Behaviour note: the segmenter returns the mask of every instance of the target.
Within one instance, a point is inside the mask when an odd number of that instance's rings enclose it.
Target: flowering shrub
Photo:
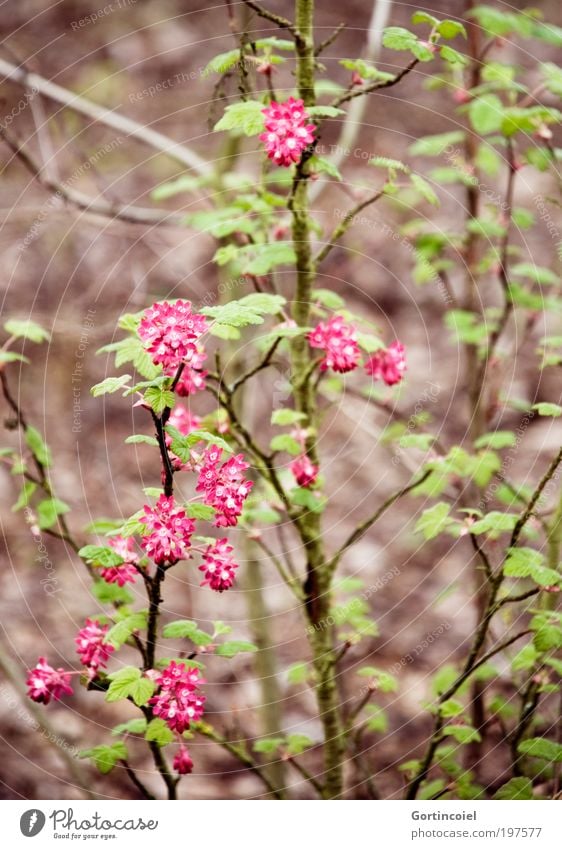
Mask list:
[[[393,779],[410,799],[534,798],[558,796],[562,746],[552,730],[560,688],[562,635],[560,550],[562,542],[559,435],[552,438],[549,460],[529,461],[512,481],[506,459],[532,420],[560,418],[560,398],[538,398],[540,376],[525,399],[513,395],[509,367],[520,351],[544,373],[562,365],[560,328],[533,336],[540,317],[561,311],[557,275],[526,254],[524,233],[538,222],[515,196],[521,172],[533,169],[545,175],[557,162],[551,127],[558,124],[562,71],[550,62],[528,73],[501,60],[505,39],[560,44],[560,32],[529,12],[498,13],[490,6],[473,7],[463,23],[416,11],[410,29],[390,25],[383,33],[383,47],[398,54],[401,70],[387,73],[366,59],[343,59],[346,88],[325,77],[320,56],[333,42],[318,40],[309,0],[296,0],[294,21],[274,14],[254,3],[243,4],[291,37],[255,38],[245,31],[234,49],[213,59],[204,75],[239,76],[239,99],[228,104],[213,130],[229,134],[234,171],[163,184],[153,193],[156,199],[210,187],[212,208],[190,214],[186,224],[217,239],[214,262],[254,292],[198,307],[192,300],[166,298],[118,319],[122,337],[101,349],[118,371],[92,387],[93,398],[116,394],[144,415],[143,429],[125,442],[149,446],[158,462],[157,478],[127,520],[93,522],[85,540],[73,532],[69,506],[54,492],[51,452],[11,391],[8,370],[26,362],[16,345],[48,341],[48,333],[32,321],[8,320],[0,361],[4,397],[25,442],[24,453],[10,446],[2,455],[23,484],[15,509],[25,508],[31,526],[65,542],[83,562],[92,578],[93,610],[74,637],[78,658],[55,670],[42,655],[27,675],[28,698],[47,706],[84,688],[90,698],[133,707],[139,714],[112,730],[118,740],[82,751],[105,775],[120,763],[142,797],[161,792],[134,772],[141,744],[145,744],[169,799],[176,798],[179,778],[198,771],[194,738],[214,741],[254,774],[268,795],[285,799],[291,792],[289,769],[319,798],[340,798],[357,786],[376,799],[376,743],[390,729],[400,739],[389,696],[400,687],[399,673],[415,656],[388,668],[367,664],[378,631],[362,584],[340,574],[352,548],[397,504],[408,505],[419,544],[456,547],[466,563],[462,578],[475,586],[471,645],[434,672],[425,704],[431,729],[425,744],[411,753],[404,743]],[[433,303],[463,360],[463,384],[451,402],[465,410],[466,434],[459,443],[409,397],[409,375],[420,375],[414,320],[409,316],[400,339],[372,315],[319,283],[332,251],[370,204],[398,216],[397,231],[412,247],[414,282],[436,284],[443,298]],[[456,130],[413,141],[408,162],[370,154],[371,177],[350,192],[356,200],[332,231],[315,211],[314,192],[343,180],[336,162],[322,154],[320,139],[331,121],[346,122],[349,104],[363,97],[373,110],[382,108],[375,95],[420,69],[456,110]],[[344,410],[350,398],[390,417],[380,440],[398,459],[399,487],[381,494],[377,467],[369,501],[343,496],[329,476],[321,439],[327,412],[339,401]],[[276,569],[301,619],[309,654],[288,671],[288,682],[312,688],[318,739],[286,730],[292,722],[275,687],[278,669],[264,622],[268,608],[254,566]],[[257,665],[265,704],[280,707],[249,747],[236,737],[237,728],[219,731],[206,711],[205,677],[219,689],[216,659],[225,664],[242,654]],[[224,639],[231,629],[218,620],[208,634],[195,618],[166,621],[167,576],[199,583],[213,603],[253,572],[255,642]],[[442,233],[425,216],[451,186],[463,200],[464,220]],[[252,422],[242,401],[258,390],[271,406],[270,422]],[[275,93],[276,67],[290,57],[295,79],[285,96]],[[257,159],[255,182],[236,169],[236,159],[247,143]],[[483,200],[483,176],[498,182],[501,204]],[[365,683],[348,697],[340,684],[354,667]],[[275,367],[286,377],[287,393],[280,402],[269,376]],[[481,766],[495,748],[501,751],[495,771]],[[130,591],[131,585],[147,597],[140,608]],[[427,157],[443,161],[423,177]],[[339,538],[343,514],[354,526]],[[346,784],[345,764],[358,773]]]

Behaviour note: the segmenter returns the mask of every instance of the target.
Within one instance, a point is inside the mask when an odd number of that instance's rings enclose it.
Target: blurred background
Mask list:
[[[128,517],[143,503],[142,487],[159,485],[159,461],[149,446],[122,444],[131,432],[151,432],[145,413],[117,394],[94,400],[88,390],[114,367],[95,350],[114,339],[117,317],[168,296],[211,303],[221,279],[212,260],[216,241],[185,226],[172,213],[205,208],[200,191],[154,202],[153,187],[186,173],[182,166],[134,138],[39,94],[26,103],[26,88],[0,74],[0,112],[5,124],[43,166],[43,186],[0,139],[2,182],[0,291],[3,317],[32,318],[53,332],[49,347],[24,349],[33,364],[10,372],[13,391],[54,452],[56,493],[73,507],[68,521],[79,540],[87,541],[82,529],[95,517]],[[212,56],[235,47],[227,5],[171,0],[116,0],[104,7],[98,2],[10,0],[2,5],[0,59],[21,66],[97,104],[158,131],[224,167],[224,139],[210,132],[227,102],[238,93],[236,80],[201,74]],[[11,513],[16,488],[8,472],[0,468],[2,524],[0,598],[4,668],[0,690],[0,793],[4,798],[83,799],[85,786],[101,798],[135,798],[135,791],[121,769],[101,778],[87,762],[75,760],[74,751],[108,740],[110,730],[127,710],[77,688],[76,697],[39,712],[50,726],[42,731],[16,686],[40,654],[56,666],[76,663],[73,635],[96,607],[84,568],[66,545],[46,537],[34,540],[21,513]],[[424,499],[403,501],[344,558],[343,573],[375,587],[367,602],[381,634],[349,651],[341,678],[341,698],[356,699],[362,685],[355,669],[367,663],[385,669],[400,664],[398,693],[380,694],[379,703],[388,708],[391,725],[386,732],[366,736],[358,761],[347,764],[354,797],[365,797],[365,773],[372,774],[386,797],[399,797],[403,781],[394,764],[418,753],[431,724],[422,707],[430,676],[441,665],[462,657],[474,623],[466,543],[421,545],[412,528]],[[408,378],[396,402],[407,414],[428,412],[444,445],[463,441],[466,418],[463,356],[442,325],[448,302],[434,282],[420,288],[413,280],[413,250],[392,235],[404,220],[399,209],[387,205],[369,210],[325,265],[319,284],[348,298],[350,308],[376,322],[388,343],[397,337],[408,347]],[[265,620],[275,649],[284,729],[321,739],[312,693],[289,669],[309,656],[302,617],[269,563],[260,558],[254,568],[265,588],[266,620],[256,607],[247,552],[238,536],[241,567],[238,585],[221,597],[199,588],[196,572],[187,568],[166,580],[166,616],[227,621],[235,638],[253,639]],[[348,392],[327,413],[320,448],[334,502],[325,515],[331,546],[342,542],[357,520],[412,476],[420,460],[414,451],[390,462],[396,450],[381,437],[392,416]],[[355,204],[358,185],[375,185],[376,174],[365,163],[371,154],[409,159],[407,148],[419,136],[457,128],[453,95],[425,88],[426,65],[421,65],[398,86],[369,99],[353,148],[340,164],[345,182],[324,189],[314,205],[319,222],[330,233],[339,211]],[[263,735],[263,686],[249,654],[230,661],[210,660],[207,672],[208,720],[238,740]],[[198,738],[190,746],[196,772],[181,783],[182,794],[191,798],[255,798],[263,794],[262,784],[215,744]],[[364,53],[373,5],[365,0],[350,0],[344,5],[318,0],[318,40],[327,36],[343,19],[348,25],[322,58],[327,77],[346,86],[350,76],[338,60]],[[537,419],[529,426],[510,473],[534,482],[558,441],[550,419]],[[165,226],[126,222],[79,209],[48,187],[59,184],[114,205],[171,211]],[[530,403],[553,399],[558,390],[548,373],[537,384],[534,348],[545,329],[539,321],[532,341],[510,370],[510,392]],[[281,371],[246,398],[247,413],[267,439],[271,409],[287,397],[287,377]],[[440,193],[442,205],[424,211],[444,233],[460,229],[465,213],[463,187],[451,186]],[[551,177],[528,169],[519,182],[517,205],[532,208],[534,198],[552,191]],[[556,58],[554,48],[540,43],[538,56],[507,42],[501,60],[527,67]],[[557,247],[547,229],[537,228],[525,248],[545,266],[553,264]],[[423,7],[439,17],[463,15],[464,3],[442,0]],[[389,24],[407,26],[416,5],[391,3]],[[562,24],[558,0],[536,0],[547,21]],[[338,143],[340,125],[335,119],[322,137],[325,155]],[[396,72],[406,56],[382,50],[380,67]],[[158,787],[140,749],[135,750],[139,774],[150,786]],[[274,76],[278,93],[291,87],[290,62]],[[211,398],[196,396],[191,409],[201,415],[211,410]],[[293,772],[287,780],[297,798],[309,793]],[[235,167],[252,173],[252,155],[241,154]],[[269,8],[288,15],[291,3],[270,1]],[[251,30],[279,34],[252,17]],[[5,433],[2,444],[17,444],[17,434]],[[517,427],[516,413],[501,426]]]

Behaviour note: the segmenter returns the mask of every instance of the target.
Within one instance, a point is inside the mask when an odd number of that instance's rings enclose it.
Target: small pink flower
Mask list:
[[[360,351],[357,342],[355,326],[347,324],[341,316],[335,315],[326,322],[320,322],[308,335],[308,340],[311,347],[325,350],[325,357],[321,364],[321,369],[325,371],[329,368],[337,372],[344,373],[356,369],[360,355]]]
[[[205,573],[205,579],[201,582],[201,586],[209,585],[211,589],[218,592],[222,592],[230,588],[234,582],[236,572],[238,565],[232,556],[233,548],[228,542],[226,538],[218,540],[215,544],[208,546],[203,556],[203,564],[198,568]]]
[[[179,431],[182,435],[186,436],[195,430],[199,429],[201,425],[201,419],[197,416],[191,414],[190,410],[181,404],[177,404],[172,411],[169,418],[168,423]]]
[[[206,358],[206,354],[200,346],[197,346],[196,350],[192,355],[190,361],[186,364],[178,381],[175,390],[178,395],[182,397],[187,397],[205,389],[206,385],[206,377],[208,372],[202,369],[202,365]]]
[[[159,565],[167,564],[172,565],[183,559],[189,558],[190,554],[191,537],[195,530],[195,522],[186,516],[185,510],[176,507],[174,497],[161,494],[154,508],[145,504],[143,521],[149,532],[141,538],[141,548]]]
[[[283,103],[272,102],[268,107],[262,110],[265,117],[265,132],[260,135],[260,140],[264,142],[267,155],[275,164],[286,167],[300,161],[303,151],[314,142],[314,136],[315,126],[309,122],[309,116],[304,107],[303,101],[291,97]]]
[[[302,487],[310,487],[316,482],[319,470],[318,466],[314,465],[307,454],[302,454],[293,461],[290,465],[290,469],[294,476],[298,485]]]
[[[179,750],[176,754],[173,760],[173,768],[178,774],[182,775],[191,773],[194,765],[192,760],[186,747],[182,744]]]
[[[95,620],[87,619],[84,627],[78,633],[75,639],[78,654],[82,664],[88,668],[88,674],[90,678],[94,678],[100,668],[106,667],[108,658],[114,650],[114,646],[104,642],[104,638],[110,626],[106,625],[100,625],[99,621]]]
[[[382,379],[387,385],[391,386],[400,382],[406,369],[405,350],[403,345],[396,339],[388,348],[375,352],[368,361],[365,366],[367,374],[372,375],[373,379]]]
[[[173,375],[182,362],[189,362],[198,351],[196,342],[207,329],[207,321],[204,316],[193,313],[190,302],[179,300],[173,303],[167,302],[156,303],[145,311],[138,330],[139,334],[155,364],[161,364],[165,374]]]
[[[160,691],[148,701],[155,715],[163,718],[171,729],[181,733],[188,729],[191,722],[197,721],[202,717],[205,696],[198,690],[198,686],[205,682],[200,677],[198,669],[186,667],[183,663],[177,663],[172,660],[155,681]]]
[[[26,682],[28,689],[27,694],[33,701],[47,705],[51,699],[59,701],[64,694],[74,694],[70,683],[71,673],[61,668],[55,670],[47,662],[46,658],[40,657],[36,665],[33,669],[28,671],[28,677]]]
[[[212,446],[205,451],[200,469],[196,491],[204,493],[204,500],[206,504],[214,507],[216,512],[215,526],[220,527],[233,526],[237,524],[237,520],[243,509],[243,505],[251,490],[254,482],[244,479],[243,474],[249,467],[242,454],[236,455],[221,465],[222,449]]]
[[[105,567],[99,571],[101,576],[107,583],[116,583],[121,587],[128,583],[134,583],[138,575],[136,566],[139,562],[139,558],[135,548],[135,543],[133,538],[124,538],[119,535],[109,538],[108,543],[111,548],[123,559],[124,563],[116,566]]]

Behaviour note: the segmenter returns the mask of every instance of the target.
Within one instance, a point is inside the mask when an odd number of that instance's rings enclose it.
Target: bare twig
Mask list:
[[[381,189],[348,211],[340,223],[333,231],[328,241],[318,253],[314,260],[316,265],[323,261],[328,255],[338,240],[353,224],[354,217],[367,207],[375,202],[384,195],[386,186],[383,186]]]

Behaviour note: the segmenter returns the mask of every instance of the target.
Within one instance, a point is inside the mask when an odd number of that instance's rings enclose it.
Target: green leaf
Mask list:
[[[77,552],[80,557],[96,566],[107,568],[123,564],[124,560],[114,549],[105,546],[91,545],[86,545]]]
[[[458,716],[464,712],[464,706],[460,702],[454,699],[448,699],[440,705],[439,710],[442,716],[448,718],[452,718]]]
[[[103,604],[117,604],[115,605],[130,604],[133,602],[133,596],[125,587],[121,587],[117,584],[107,582],[103,580],[98,580],[93,583],[92,588],[92,593],[97,600]]]
[[[368,160],[368,164],[375,167],[379,167],[387,169],[392,172],[398,171],[409,174],[410,172],[410,168],[402,162],[398,160],[381,156],[373,156]]]
[[[412,14],[411,20],[411,24],[419,24],[426,23],[433,28],[439,23],[439,20],[432,15],[422,11],[417,11]]]
[[[145,732],[147,725],[147,720],[143,717],[135,718],[120,724],[114,727],[111,732],[114,737],[125,733],[138,734],[142,734]]]
[[[307,662],[297,662],[290,666],[287,671],[287,679],[289,684],[300,684],[305,682],[308,677],[309,668]]]
[[[214,127],[214,131],[238,131],[247,136],[253,136],[263,131],[264,125],[263,105],[260,101],[248,101],[227,105],[224,115]]]
[[[492,132],[498,131],[502,125],[504,114],[504,108],[502,102],[496,95],[489,93],[476,98],[471,102],[468,111],[471,124],[475,131],[482,135],[486,135]]]
[[[164,200],[183,192],[190,192],[199,188],[201,184],[201,179],[190,175],[183,175],[175,179],[162,184],[156,187],[151,193],[151,199],[158,201]]]
[[[174,734],[170,729],[165,721],[158,716],[150,721],[146,729],[145,738],[148,742],[154,742],[161,747],[165,746],[174,741]]]
[[[215,654],[223,657],[232,658],[236,656],[240,653],[245,653],[249,652],[252,653],[258,651],[257,646],[250,642],[244,641],[229,641],[218,646],[215,650]]]
[[[263,295],[256,293],[260,297],[256,298],[251,295],[236,301],[232,301],[220,306],[202,308],[201,313],[210,317],[220,324],[242,327],[247,325],[263,323],[263,315],[278,313],[285,303],[285,299],[280,296],[272,295]],[[272,247],[267,245],[260,247],[267,248]]]
[[[38,462],[46,468],[50,467],[52,461],[50,451],[38,430],[30,425],[26,427],[25,434],[25,440],[28,447]]]
[[[448,45],[442,45],[440,48],[440,55],[443,60],[448,62],[453,65],[467,66],[470,62],[470,59]]]
[[[540,587],[557,586],[562,579],[562,575],[550,568],[544,565],[544,556],[539,552],[529,548],[510,548],[504,567],[504,574],[509,577],[524,578],[532,578]]]
[[[131,689],[141,678],[141,673],[139,669],[132,666],[127,666],[108,676],[111,682],[105,698],[107,702],[115,702],[126,698],[130,695]]]
[[[118,377],[109,377],[100,383],[93,386],[90,391],[93,396],[96,397],[106,394],[111,394],[117,392],[119,389],[124,388],[131,378],[131,375],[126,374]]]
[[[365,706],[365,713],[368,717],[365,726],[367,730],[373,733],[386,733],[389,726],[388,717],[385,711],[380,706],[371,704]]]
[[[488,533],[495,537],[499,536],[502,533],[512,531],[519,518],[518,515],[509,513],[501,513],[497,511],[492,511],[483,518],[476,521],[470,528],[471,533],[476,534]]]
[[[475,441],[474,445],[476,449],[485,448],[492,448],[498,450],[508,447],[513,447],[516,443],[516,437],[513,431],[503,431],[500,430],[484,434]]]
[[[322,513],[326,506],[326,499],[308,488],[302,487],[296,487],[289,493],[291,501],[296,505],[303,507],[314,513]]]
[[[296,456],[302,453],[302,447],[296,439],[288,434],[280,434],[273,437],[270,443],[270,448],[272,452],[286,452],[294,456]]]
[[[306,414],[287,408],[276,410],[272,413],[271,420],[272,425],[286,426],[295,424],[300,421],[306,418]]]
[[[173,407],[175,402],[174,392],[163,387],[149,387],[144,394],[144,400],[151,408],[156,415],[161,415],[165,409]]]
[[[450,509],[449,505],[444,502],[443,501],[424,511],[416,523],[415,530],[422,533],[426,540],[432,539],[439,535],[453,520],[449,518]]]
[[[125,443],[128,444],[147,444],[154,447],[158,447],[158,442],[156,438],[151,436],[140,434],[136,434],[130,436],[126,438]]]
[[[322,288],[314,288],[312,293],[313,297],[313,300],[323,305],[328,309],[336,311],[344,307],[345,303],[344,299],[339,295],[331,290]]]
[[[87,758],[91,759],[101,773],[106,774],[112,770],[118,761],[127,759],[128,755],[126,746],[120,741],[110,746],[104,745],[98,746],[91,749],[80,751],[79,758]]]
[[[317,117],[322,118],[335,118],[344,113],[344,110],[328,105],[320,105],[318,106],[314,106],[307,109],[308,114],[313,118]]]
[[[296,733],[287,735],[287,753],[292,756],[300,755],[307,749],[314,745],[314,741],[306,735]]]
[[[459,744],[466,744],[472,742],[478,742],[482,739],[479,733],[476,729],[466,725],[451,724],[444,728],[442,733],[446,736],[452,736]]]
[[[452,39],[461,33],[466,40],[467,37],[466,30],[462,23],[449,19],[447,19],[440,22],[436,28],[438,33],[445,39]]]
[[[186,513],[189,518],[201,520],[212,521],[215,516],[215,509],[211,506],[195,502],[185,505]]]
[[[396,692],[398,689],[398,680],[391,674],[378,668],[370,666],[361,667],[357,672],[357,674],[363,677],[372,678],[377,689],[384,693]]]
[[[10,319],[4,323],[4,328],[9,335],[18,338],[24,338],[34,343],[38,344],[44,341],[50,341],[51,334],[34,321],[28,320]]]
[[[456,145],[460,146],[464,144],[465,133],[462,131],[455,131],[446,133],[425,136],[417,140],[409,147],[410,153],[414,155],[427,156],[440,156],[450,147]]]
[[[165,626],[163,630],[163,636],[166,638],[186,638],[197,645],[202,646],[210,645],[213,641],[213,636],[200,630],[196,622],[188,620],[178,620]]]
[[[37,484],[31,481],[26,480],[23,484],[18,498],[11,511],[16,512],[28,505],[33,494],[37,488]]]
[[[71,509],[66,503],[57,498],[51,498],[42,501],[38,504],[37,509],[39,528],[44,530],[53,526],[56,522],[58,516],[66,513]]]
[[[134,682],[130,690],[129,696],[130,695],[137,706],[144,706],[153,695],[155,688],[155,683],[147,678],[141,678]]]
[[[510,274],[517,276],[521,276],[529,279],[540,285],[558,285],[560,280],[559,275],[545,267],[538,266],[533,263],[519,263],[511,267]]]
[[[562,745],[553,741],[536,737],[521,742],[518,747],[518,752],[526,756],[539,758],[554,763],[562,763]]]
[[[494,799],[503,800],[529,800],[533,799],[533,785],[530,779],[522,777],[517,777],[511,779],[505,784],[497,790],[493,797]]]
[[[411,50],[412,46],[416,45],[418,40],[416,35],[401,27],[388,27],[383,32],[383,46],[393,50],[402,51]]]
[[[537,411],[540,416],[558,417],[562,415],[562,407],[558,405],[553,403],[541,402],[533,405],[532,409]]]
[[[212,73],[224,74],[228,70],[236,65],[240,59],[240,49],[235,49],[218,54],[205,67],[201,75],[204,78],[208,76]]]
[[[439,206],[439,200],[436,194],[427,181],[417,174],[410,174],[410,180],[415,188],[426,201],[435,206]]]
[[[539,656],[539,654],[532,644],[528,644],[521,649],[513,658],[511,664],[513,672],[529,670],[533,667]]]
[[[126,616],[110,628],[103,641],[110,644],[116,649],[120,648],[129,638],[135,631],[143,629],[146,625],[147,615],[147,611],[140,611]]]
[[[265,754],[273,754],[277,752],[281,746],[283,746],[285,742],[284,738],[280,737],[272,737],[270,738],[264,738],[255,742],[252,747],[254,752]]]
[[[30,360],[24,356],[8,350],[0,350],[0,363],[22,362],[28,364],[30,363]]]

